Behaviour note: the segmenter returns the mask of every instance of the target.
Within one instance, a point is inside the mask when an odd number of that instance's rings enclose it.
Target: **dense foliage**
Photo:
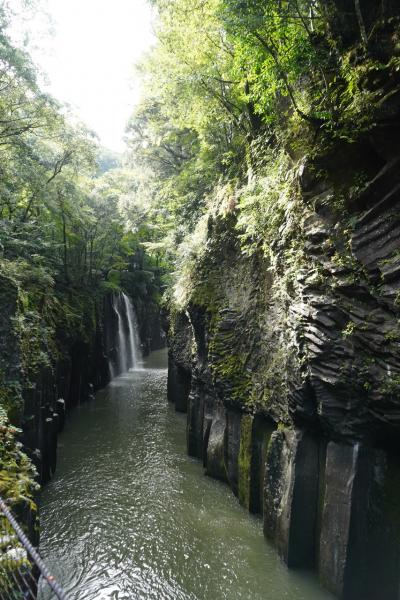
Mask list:
[[[154,247],[170,256],[178,245],[179,272],[190,270],[190,254],[204,249],[205,216],[222,207],[223,212],[239,210],[239,229],[245,252],[261,245],[270,254],[273,239],[284,224],[288,207],[296,195],[295,184],[306,163],[342,144],[354,144],[375,126],[382,106],[395,89],[386,90],[383,81],[399,79],[398,46],[398,20],[391,16],[392,3],[348,2],[345,10],[341,2],[308,0],[153,0],[158,12],[157,32],[158,42],[141,66],[144,85],[143,99],[129,125],[128,137],[134,163],[141,168],[138,194],[146,193],[159,240]]]
[[[158,13],[157,31],[158,41],[141,66],[144,89],[143,101],[133,116],[128,131],[133,163],[141,167],[139,193],[146,189],[147,205],[157,224],[158,241],[147,246],[163,252],[175,265],[173,284],[167,297],[173,331],[174,312],[200,313],[207,323],[207,356],[215,385],[222,385],[224,396],[252,411],[272,408],[290,395],[291,374],[301,372],[306,381],[307,369],[300,364],[299,344],[292,307],[302,296],[305,272],[310,273],[310,286],[336,285],[328,270],[307,255],[306,222],[323,213],[327,222],[336,224],[334,237],[322,249],[337,267],[354,271],[348,282],[362,279],[366,288],[370,285],[352,253],[351,235],[357,219],[353,200],[399,146],[389,127],[397,122],[400,81],[400,24],[398,7],[394,1],[310,0],[153,0]],[[235,313],[237,333],[243,320],[246,334],[225,335],[224,315]],[[361,370],[356,380],[366,386]],[[258,324],[249,336],[251,322]]]
[[[316,179],[327,166],[321,158],[341,145],[354,145],[382,119],[399,82],[399,22],[391,10],[394,0],[355,2],[302,0],[153,0],[157,16],[156,28],[158,41],[139,68],[143,79],[143,98],[126,129],[129,153],[124,163],[98,146],[92,133],[69,117],[66,109],[40,89],[36,69],[27,52],[14,44],[9,34],[10,11],[4,3],[0,11],[0,294],[10,318],[2,333],[8,336],[10,327],[19,344],[14,363],[0,360],[0,400],[14,421],[18,421],[23,389],[29,389],[41,369],[52,369],[62,351],[57,342],[61,330],[64,337],[88,336],[93,325],[94,305],[108,290],[123,287],[158,301],[169,271],[174,269],[174,301],[181,307],[195,298],[213,312],[198,276],[198,264],[207,252],[211,223],[234,215],[234,226],[243,253],[263,252],[273,269],[285,271],[284,284],[276,294],[285,295],[284,285],[293,286],[301,261],[300,182],[304,167]],[[335,194],[338,211],[344,193]],[[365,174],[356,173],[361,186]]]
[[[156,303],[159,295],[163,272],[161,260],[147,256],[140,244],[141,239],[151,240],[152,234],[143,208],[136,200],[137,181],[132,176],[131,170],[123,166],[121,158],[100,147],[93,133],[75,119],[64,106],[42,91],[37,70],[25,48],[13,40],[11,26],[14,16],[11,3],[2,3],[0,10],[0,309],[2,316],[0,327],[0,452],[4,469],[0,480],[1,493],[13,498],[25,496],[29,487],[30,463],[24,459],[14,439],[17,430],[10,426],[7,417],[15,426],[21,423],[25,398],[37,390],[40,398],[42,381],[54,381],[57,364],[69,359],[68,354],[75,343],[90,343],[95,334],[96,318],[104,295],[125,286],[128,291],[134,291],[139,300]]]

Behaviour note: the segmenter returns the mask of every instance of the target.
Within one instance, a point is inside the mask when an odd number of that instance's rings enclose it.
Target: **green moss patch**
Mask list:
[[[5,410],[0,405],[0,462],[1,466],[0,475],[0,496],[7,499],[13,505],[28,504],[31,510],[36,510],[36,506],[33,500],[34,492],[38,490],[38,485],[35,483],[36,471],[30,460],[22,450],[22,446],[17,440],[18,429],[10,425]]]
[[[239,500],[242,505],[249,510],[250,504],[251,467],[252,451],[252,436],[253,416],[244,414],[241,420],[240,445],[238,463],[238,490]]]

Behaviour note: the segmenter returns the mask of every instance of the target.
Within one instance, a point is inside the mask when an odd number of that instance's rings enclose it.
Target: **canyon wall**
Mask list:
[[[202,460],[207,475],[226,481],[243,506],[262,516],[264,533],[290,568],[315,568],[323,585],[340,598],[351,600],[400,600],[400,101],[399,41],[399,11],[397,2],[378,3],[368,0],[359,4],[330,0],[321,7],[328,22],[328,36],[341,65],[349,65],[356,101],[348,101],[344,76],[326,80],[327,92],[341,99],[335,108],[338,123],[328,132],[323,118],[311,124],[299,119],[295,131],[282,120],[283,137],[263,142],[265,156],[275,155],[249,171],[247,184],[225,185],[209,200],[207,213],[196,230],[170,300],[168,397],[179,411],[187,412],[187,446],[189,454]],[[297,84],[307,91],[313,84],[311,76]],[[284,98],[280,98],[283,116],[288,114]],[[318,42],[318,35],[308,30],[313,42]]]
[[[36,318],[33,322],[32,313],[25,307],[23,293],[10,279],[1,277],[0,282],[0,310],[3,317],[0,326],[0,454],[3,466],[0,494],[9,500],[22,521],[29,526],[31,539],[37,540],[35,505],[29,498],[37,496],[38,487],[36,483],[44,484],[50,480],[56,470],[58,434],[64,429],[66,413],[83,402],[94,397],[95,391],[104,386],[110,381],[112,360],[122,349],[118,347],[116,330],[119,325],[114,306],[112,291],[79,300],[79,313],[70,308],[74,321],[69,323],[67,314],[58,315],[57,323],[50,335],[46,336],[48,329],[45,320]],[[165,343],[161,331],[159,310],[150,296],[146,304],[143,290],[142,297],[133,298],[133,303],[141,306],[140,316],[147,324],[138,328],[143,355]]]
[[[171,309],[168,327],[169,345],[168,397],[178,411],[187,412],[187,452],[203,461],[206,474],[227,482],[244,506],[263,517],[264,533],[290,568],[315,567],[324,586],[343,599],[400,599],[400,351],[400,160],[396,153],[398,131],[386,131],[384,145],[379,131],[361,146],[336,148],[323,178],[303,164],[297,177],[301,193],[288,212],[284,225],[274,243],[275,263],[260,249],[243,253],[238,230],[238,212],[234,206],[208,217],[204,250],[198,255],[191,288],[185,307]],[[350,181],[357,161],[363,161],[369,178],[357,191],[347,189],[345,208],[338,197],[337,181]]]

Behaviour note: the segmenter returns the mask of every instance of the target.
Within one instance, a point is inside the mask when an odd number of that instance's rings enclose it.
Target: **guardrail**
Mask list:
[[[37,550],[33,546],[18,523],[14,515],[3,499],[0,498],[0,600],[37,600],[39,581],[41,590],[43,590],[45,599],[68,600],[65,593],[45,565]]]

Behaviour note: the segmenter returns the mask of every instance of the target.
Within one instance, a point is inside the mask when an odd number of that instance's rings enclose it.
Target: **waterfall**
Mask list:
[[[111,377],[113,378],[121,373],[127,372],[139,368],[141,356],[137,321],[134,309],[129,298],[124,292],[112,295],[112,309],[114,317],[116,321],[111,334],[111,352],[109,352],[109,362]]]
[[[112,376],[119,373],[124,372],[128,370],[127,365],[126,348],[125,333],[123,323],[123,319],[120,310],[120,296],[113,296],[113,308],[116,314],[118,319],[117,336],[117,344],[116,348],[117,354],[117,373],[112,373]]]
[[[137,369],[139,365],[140,353],[140,344],[138,336],[138,329],[136,316],[131,302],[129,298],[126,294],[122,293],[123,303],[128,323],[128,334],[127,339],[128,345],[127,362],[128,369]]]

